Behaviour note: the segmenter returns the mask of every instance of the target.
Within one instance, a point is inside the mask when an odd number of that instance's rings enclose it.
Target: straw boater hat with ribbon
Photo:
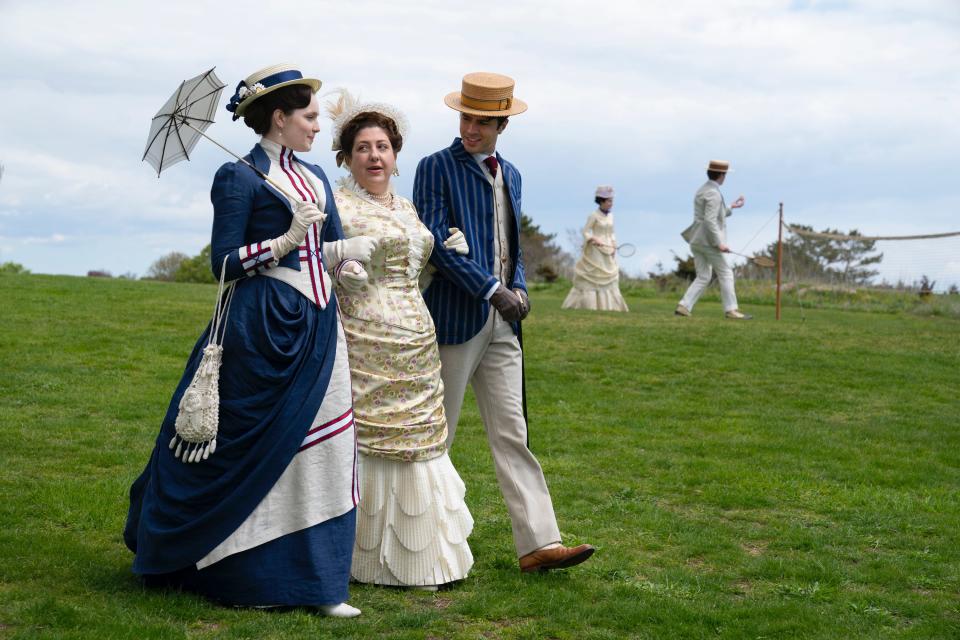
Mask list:
[[[612,186],[606,185],[602,185],[597,187],[595,194],[595,197],[605,199],[609,199],[614,197],[614,190]]]
[[[708,164],[707,170],[714,172],[725,173],[730,172],[730,165],[729,161],[715,160],[710,160]]]
[[[310,78],[304,78],[302,74],[293,64],[278,64],[267,67],[255,72],[239,83],[226,108],[233,113],[233,120],[240,118],[253,101],[283,87],[298,84],[309,86],[315,94],[321,86],[321,80]]]
[[[527,104],[513,96],[514,80],[508,76],[486,72],[476,72],[465,75],[462,80],[462,89],[448,94],[444,99],[446,105],[460,112],[483,117],[506,117],[522,113],[527,110]]]

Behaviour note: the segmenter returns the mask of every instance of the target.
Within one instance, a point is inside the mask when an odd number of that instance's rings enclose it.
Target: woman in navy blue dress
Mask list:
[[[357,504],[356,441],[346,348],[329,271],[346,287],[362,286],[374,241],[364,237],[344,239],[332,192],[322,169],[297,158],[293,153],[309,151],[318,129],[317,81],[284,64],[259,70],[239,84],[227,108],[263,137],[242,162],[224,164],[217,172],[210,195],[213,203],[212,268],[218,278],[222,267],[235,289],[223,335],[217,450],[201,462],[183,463],[169,447],[180,400],[198,367],[210,328],[198,340],[168,409],[147,467],[132,486],[124,541],[136,555],[132,569],[152,585],[169,585],[193,591],[224,604],[255,606],[311,606],[330,616],[353,617],[361,612],[346,603]]]

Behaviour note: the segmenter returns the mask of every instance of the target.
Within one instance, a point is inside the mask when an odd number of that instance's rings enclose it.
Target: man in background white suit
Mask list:
[[[724,254],[730,251],[726,241],[726,217],[732,216],[732,210],[743,206],[745,201],[742,195],[728,207],[724,201],[720,188],[729,169],[729,161],[710,160],[707,169],[708,181],[698,189],[694,199],[694,222],[680,234],[689,243],[696,269],[696,277],[677,306],[674,314],[689,317],[697,301],[710,282],[714,269],[717,274],[721,292],[721,297],[726,319],[747,320],[753,317],[739,311],[735,292],[733,271],[726,261]]]

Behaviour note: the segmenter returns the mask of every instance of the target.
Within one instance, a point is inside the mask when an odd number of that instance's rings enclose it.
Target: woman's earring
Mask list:
[[[393,175],[398,177],[400,174],[398,169],[395,165],[395,167],[392,173]]]
[[[278,131],[278,136],[282,138],[282,128],[279,128]]]

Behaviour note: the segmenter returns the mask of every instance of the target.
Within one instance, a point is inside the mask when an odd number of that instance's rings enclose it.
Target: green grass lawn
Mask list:
[[[452,457],[465,482],[476,525],[470,543],[477,561],[467,581],[437,594],[353,585],[351,603],[364,610],[359,620],[335,621],[302,611],[268,612],[217,607],[188,594],[144,590],[130,571],[132,557],[121,541],[129,485],[142,469],[187,355],[213,309],[213,286],[28,275],[0,277],[0,350],[4,371],[0,391],[0,638],[819,638],[958,638],[960,628],[960,322],[952,318],[834,310],[786,308],[779,323],[771,306],[747,306],[757,319],[748,323],[725,322],[717,302],[704,301],[690,320],[672,317],[675,298],[629,295],[630,314],[559,311],[565,289],[552,286],[533,291],[533,314],[525,326],[532,448],[543,465],[566,543],[592,542],[599,550],[587,564],[561,573],[521,576],[474,401],[468,398]]]

